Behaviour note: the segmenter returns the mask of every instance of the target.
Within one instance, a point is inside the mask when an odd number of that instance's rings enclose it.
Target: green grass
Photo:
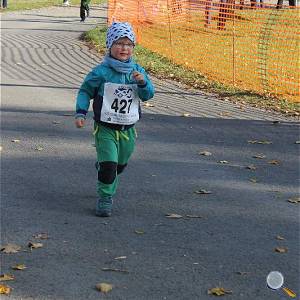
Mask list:
[[[242,105],[247,103],[255,107],[278,111],[287,115],[299,115],[300,109],[300,104],[287,101],[286,99],[281,99],[277,97],[263,95],[253,92],[239,89],[232,86],[228,86],[215,81],[208,80],[206,77],[195,71],[190,70],[182,66],[173,63],[166,58],[160,55],[138,45],[137,45],[135,49],[134,59],[150,73],[158,78],[171,79],[185,84],[191,87],[209,92],[216,93],[221,99],[225,99]],[[99,53],[104,54],[106,50],[105,45],[106,27],[99,27],[85,33],[83,38],[89,43],[91,47],[95,48]]]
[[[1,9],[2,13],[4,11],[8,11],[27,10],[41,8],[52,6],[61,6],[63,2],[63,0],[8,0],[8,6],[5,10]],[[106,0],[93,0],[91,3],[92,5],[106,3]],[[70,4],[73,5],[78,5],[80,4],[80,0],[69,0]]]

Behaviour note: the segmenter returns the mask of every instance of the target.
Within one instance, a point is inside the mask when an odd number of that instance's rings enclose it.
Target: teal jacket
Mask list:
[[[76,107],[76,112],[75,119],[80,117],[85,118],[89,108],[91,99],[94,99],[93,102],[94,120],[99,123],[104,123],[100,121],[100,117],[103,99],[104,88],[104,84],[110,82],[110,83],[131,84],[136,84],[136,82],[132,80],[130,74],[120,73],[109,67],[103,64],[100,64],[91,71],[86,77],[80,88],[77,96]],[[143,101],[146,101],[154,97],[154,88],[151,81],[148,76],[144,69],[139,65],[135,63],[133,69],[143,74],[146,82],[144,85],[138,85],[138,90],[137,90],[139,98]]]

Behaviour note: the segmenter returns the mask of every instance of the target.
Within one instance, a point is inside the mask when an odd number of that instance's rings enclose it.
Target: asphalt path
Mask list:
[[[1,274],[14,274],[15,281],[2,282],[12,287],[12,292],[4,299],[76,299],[80,300],[91,299],[153,300],[164,299],[213,299],[208,290],[217,286],[232,292],[225,299],[289,299],[283,290],[274,291],[266,287],[266,277],[270,271],[277,270],[285,276],[285,286],[300,295],[299,278],[299,204],[287,201],[299,196],[299,124],[282,116],[244,106],[235,105],[199,91],[191,91],[178,84],[153,78],[157,88],[157,94],[151,102],[154,107],[143,107],[144,114],[137,126],[138,134],[137,147],[126,171],[121,177],[119,189],[115,199],[113,217],[100,219],[94,215],[96,191],[95,149],[93,145],[91,113],[84,129],[76,129],[73,120],[75,98],[78,87],[84,76],[101,59],[79,40],[81,33],[98,23],[106,24],[106,8],[94,6],[86,23],[79,23],[79,7],[59,7],[2,15],[1,126],[1,248],[12,242],[22,247],[18,253],[12,254],[1,253]],[[113,284],[113,290],[105,295],[96,290],[95,285],[102,282]],[[30,249],[27,244],[31,242],[44,244],[42,248]],[[13,265],[26,264],[26,270],[12,270]],[[182,218],[168,218],[166,214],[177,214]],[[276,252],[274,248],[285,248],[287,253]],[[40,233],[46,234],[47,239],[35,238]],[[194,193],[200,189],[211,193],[205,194]],[[190,117],[183,117],[182,113],[189,113]],[[205,151],[212,155],[201,155]]]

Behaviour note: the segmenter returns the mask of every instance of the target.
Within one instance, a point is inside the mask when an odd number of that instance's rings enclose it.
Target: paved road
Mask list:
[[[77,39],[82,32],[106,20],[105,8],[93,6],[91,18],[84,24],[79,22],[78,7],[46,9],[2,15],[1,42],[2,46],[1,183],[1,244],[14,243],[23,247],[17,254],[1,254],[1,273],[13,273],[16,279],[8,284],[14,289],[6,299],[124,299],[128,300],[189,299],[211,299],[207,289],[219,286],[232,291],[227,299],[288,299],[281,291],[272,291],[266,288],[266,275],[273,270],[279,270],[285,275],[285,285],[299,294],[299,205],[286,201],[299,193],[299,145],[295,143],[299,138],[298,124],[280,116],[246,107],[242,110],[238,106],[218,100],[211,95],[185,89],[177,84],[154,79],[158,91],[151,108],[144,107],[144,115],[138,126],[139,137],[136,151],[126,172],[122,177],[119,191],[116,198],[113,218],[103,219],[94,216],[96,171],[93,167],[95,155],[91,133],[92,120],[84,130],[74,128],[72,115],[77,88],[86,72],[101,59]],[[98,282],[109,282],[115,287],[105,297],[94,288]],[[28,251],[28,241],[44,243],[42,248]],[[16,264],[26,264],[27,270],[15,271],[10,268]],[[33,235],[46,232],[50,239],[36,240]],[[168,219],[165,215],[172,213],[185,217],[178,219]],[[274,252],[275,247],[288,247],[287,253]],[[213,193],[202,196],[193,192],[204,189]],[[210,156],[198,155],[203,151],[212,152]],[[265,154],[263,159],[253,158],[258,154]],[[181,117],[182,113],[190,113],[192,117]],[[256,170],[246,169],[250,165],[256,165]],[[277,235],[283,236],[284,240],[275,239]],[[105,267],[116,271],[102,271]],[[259,140],[272,142],[259,144]]]

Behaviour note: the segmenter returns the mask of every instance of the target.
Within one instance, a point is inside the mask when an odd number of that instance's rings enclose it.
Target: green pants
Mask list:
[[[97,193],[100,198],[113,196],[116,191],[118,183],[118,175],[123,171],[127,164],[129,159],[133,152],[135,147],[136,132],[134,127],[124,131],[114,130],[98,124],[94,125],[95,130],[94,132],[97,155],[98,182],[97,183]]]

